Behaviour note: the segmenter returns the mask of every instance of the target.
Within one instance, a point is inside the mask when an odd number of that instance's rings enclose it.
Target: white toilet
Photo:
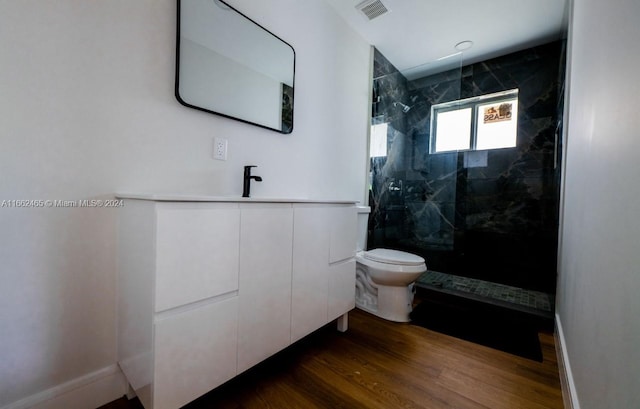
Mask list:
[[[399,322],[406,322],[410,321],[409,315],[412,310],[413,294],[413,284],[418,277],[427,270],[424,258],[413,254],[396,250],[382,249],[376,249],[365,251],[366,247],[368,217],[371,209],[367,206],[359,206],[358,211],[358,251],[356,255],[357,276],[356,281],[356,307],[388,320]]]

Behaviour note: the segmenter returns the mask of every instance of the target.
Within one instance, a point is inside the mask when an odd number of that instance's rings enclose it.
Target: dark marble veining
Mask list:
[[[286,84],[282,83],[282,110],[281,127],[283,133],[291,133],[293,129],[293,100],[294,88]]]
[[[562,80],[564,76],[564,42],[556,42],[409,82],[377,49],[374,58],[374,98],[372,108],[374,122],[388,122],[388,156],[372,159],[370,203],[372,207],[369,247],[387,247],[411,251],[426,257],[429,269],[547,292],[554,292],[558,218],[560,134],[562,107]],[[460,152],[429,154],[431,105],[506,90],[519,88],[518,134],[516,147],[476,152]],[[465,163],[486,160],[486,166],[468,167]],[[410,107],[407,112],[397,101]]]

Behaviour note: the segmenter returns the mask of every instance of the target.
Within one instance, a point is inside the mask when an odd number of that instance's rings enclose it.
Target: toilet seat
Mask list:
[[[381,248],[377,248],[363,253],[364,258],[375,262],[398,265],[409,266],[420,266],[425,264],[425,259],[414,254],[401,251]]]
[[[361,264],[373,269],[383,272],[396,273],[409,273],[426,272],[426,266],[424,260],[420,257],[413,255],[413,256],[423,261],[419,262],[413,262],[409,264],[404,264],[393,261],[393,257],[385,258],[382,256],[385,254],[403,253],[398,251],[385,249],[377,249],[369,251],[361,251],[356,254],[356,261]],[[376,250],[385,250],[388,252],[395,252],[393,253],[380,252]],[[383,261],[378,261],[371,258],[376,258]],[[410,255],[408,252],[404,254]],[[394,256],[399,256],[398,254]]]

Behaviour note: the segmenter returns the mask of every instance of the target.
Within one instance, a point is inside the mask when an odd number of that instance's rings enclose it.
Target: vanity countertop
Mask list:
[[[273,198],[251,197],[247,198],[243,197],[200,195],[172,194],[142,193],[115,193],[116,198],[168,202],[244,202],[267,203],[313,203],[336,204],[354,204],[358,203],[357,201],[341,200],[300,199],[298,198]]]

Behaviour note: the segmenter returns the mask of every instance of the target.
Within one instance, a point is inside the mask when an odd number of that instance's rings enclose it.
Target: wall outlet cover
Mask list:
[[[219,160],[227,160],[227,156],[228,142],[226,138],[214,137],[214,143],[213,158]]]

